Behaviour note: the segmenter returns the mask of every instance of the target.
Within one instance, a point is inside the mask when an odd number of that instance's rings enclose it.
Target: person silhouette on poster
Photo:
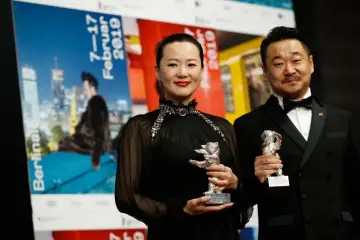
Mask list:
[[[107,105],[103,97],[98,94],[98,80],[91,74],[87,72],[82,72],[81,77],[85,94],[88,99],[88,104],[85,111],[82,115],[79,123],[75,128],[75,132],[72,136],[67,136],[60,140],[59,145],[59,151],[73,152],[83,154],[87,154],[91,156],[92,166],[97,171],[100,167],[100,158],[102,154],[109,151],[110,136],[109,125],[109,114]]]

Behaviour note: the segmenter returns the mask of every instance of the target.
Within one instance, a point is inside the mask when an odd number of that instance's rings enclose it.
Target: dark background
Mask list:
[[[3,191],[10,193],[15,188],[15,201],[16,215],[15,220],[12,212],[9,207],[6,211],[10,211],[11,217],[9,215],[7,222],[11,225],[10,228],[15,228],[15,232],[10,233],[19,238],[30,240],[34,239],[34,235],[31,209],[29,183],[28,180],[28,173],[26,152],[24,140],[24,132],[23,128],[21,107],[19,83],[15,45],[14,38],[14,30],[11,5],[12,1],[3,1],[2,4],[4,20],[2,30],[4,35],[2,37],[2,50],[6,53],[3,57],[2,69],[3,77],[0,83],[1,84],[2,108],[6,110],[2,112],[1,117],[2,135],[6,145],[2,145],[3,158],[8,158],[8,161],[2,161],[5,165],[9,163],[15,163],[15,166],[7,167],[3,167],[3,175],[11,174],[9,179],[13,179],[14,174],[16,179],[15,184],[10,184],[11,191]],[[10,173],[13,168],[15,174]],[[7,184],[11,182],[6,180]],[[14,221],[9,220],[14,219]]]
[[[315,71],[312,82],[312,87],[313,93],[326,102],[336,105],[350,111],[352,113],[356,137],[360,142],[360,67],[359,63],[360,51],[360,21],[358,9],[355,5],[356,1],[348,0],[344,0],[340,1],[336,0],[293,0],[297,29],[302,33],[309,42],[314,55]]]

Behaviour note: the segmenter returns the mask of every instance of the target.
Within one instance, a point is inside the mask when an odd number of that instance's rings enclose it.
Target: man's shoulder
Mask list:
[[[318,103],[326,109],[326,111],[332,115],[330,116],[342,116],[346,117],[349,116],[349,111],[333,103],[328,102],[324,101],[317,100]]]
[[[89,105],[100,105],[98,104],[106,105],[106,101],[105,101],[104,97],[103,97],[100,95],[96,95],[92,97],[89,101]]]
[[[104,97],[100,95],[96,95],[94,96],[89,100],[92,101],[105,101]]]
[[[264,113],[265,109],[265,105],[261,105],[263,106],[260,106],[251,111],[244,114],[235,119],[234,124],[235,125],[246,123],[253,123],[257,121],[262,119],[261,115]]]

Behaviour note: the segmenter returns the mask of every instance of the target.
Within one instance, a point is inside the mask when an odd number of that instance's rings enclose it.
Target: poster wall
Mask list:
[[[26,147],[28,158],[30,189],[34,206],[34,212],[39,214],[66,213],[64,202],[56,201],[58,194],[62,197],[77,194],[113,194],[116,167],[114,143],[120,128],[132,114],[132,106],[128,84],[127,66],[121,17],[112,15],[87,12],[19,2],[14,2],[16,44],[17,48]]]
[[[223,117],[232,122],[238,117],[263,104],[272,91],[263,79],[259,50],[261,41],[270,28],[277,25],[295,26],[290,1],[258,1],[187,0],[175,1],[146,1],[80,0],[70,4],[66,2],[53,0],[33,0],[29,1],[13,1],[16,42],[18,57],[19,77],[25,133],[24,140],[27,148],[30,188],[34,218],[34,226],[36,231],[53,231],[54,239],[61,239],[59,231],[69,230],[112,229],[145,229],[145,224],[117,211],[113,195],[114,191],[116,164],[116,150],[119,131],[131,116],[148,112],[157,108],[159,95],[156,89],[154,47],[161,38],[171,33],[184,32],[193,35],[203,46],[205,54],[205,72],[203,81],[196,94],[200,110]],[[257,227],[257,209],[244,234],[255,236],[252,229]]]

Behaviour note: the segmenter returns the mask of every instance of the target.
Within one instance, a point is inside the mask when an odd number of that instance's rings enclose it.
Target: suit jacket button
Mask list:
[[[303,199],[307,199],[308,198],[307,194],[303,193],[301,195],[302,200]]]
[[[302,177],[302,172],[299,172],[298,175],[300,177]]]

